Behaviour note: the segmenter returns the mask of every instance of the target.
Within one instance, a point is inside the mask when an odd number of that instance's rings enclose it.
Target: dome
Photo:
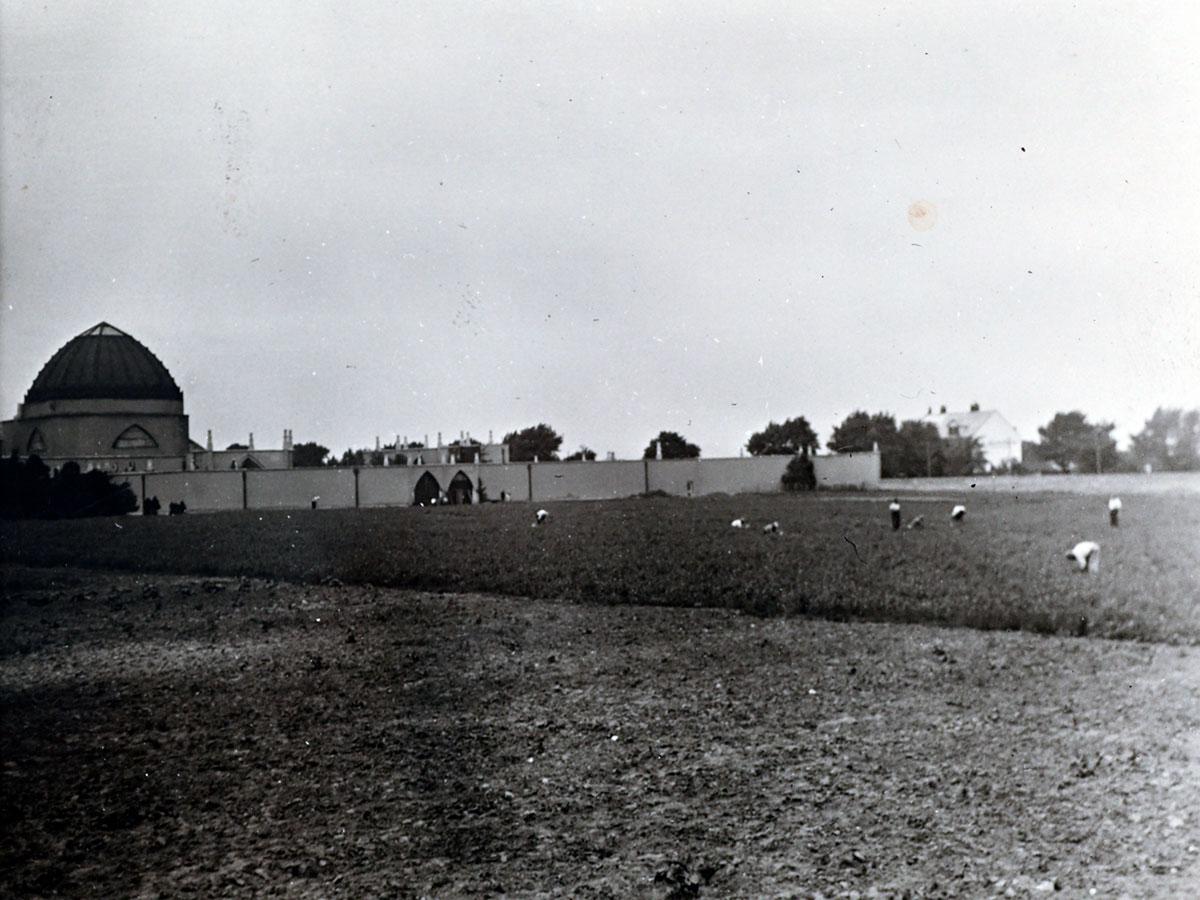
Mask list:
[[[75,399],[122,399],[182,401],[182,393],[164,364],[140,342],[108,323],[101,323],[74,338],[56,352],[39,373],[25,397],[26,404],[48,401]]]

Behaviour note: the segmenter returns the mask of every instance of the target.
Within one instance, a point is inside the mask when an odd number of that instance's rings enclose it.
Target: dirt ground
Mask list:
[[[925,627],[756,618],[720,610],[577,606],[486,596],[6,567],[0,618],[1,893],[12,896],[576,896],[580,897],[855,896],[1196,896],[1200,891],[1200,651],[1194,648]]]

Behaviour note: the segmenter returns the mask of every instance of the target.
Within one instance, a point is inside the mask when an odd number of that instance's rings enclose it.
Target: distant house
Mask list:
[[[1023,442],[1015,427],[996,410],[973,410],[961,412],[943,412],[926,416],[923,421],[933,424],[942,438],[978,438],[989,469],[1000,468],[1010,464],[1021,464],[1023,459]]]

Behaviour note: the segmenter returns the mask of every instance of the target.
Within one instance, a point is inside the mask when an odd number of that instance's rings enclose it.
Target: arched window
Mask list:
[[[158,444],[152,436],[144,429],[136,424],[124,430],[116,439],[113,444],[114,449],[138,449],[157,448]]]
[[[35,428],[29,437],[27,444],[27,453],[38,453],[45,452],[46,448],[44,439],[39,429]]]

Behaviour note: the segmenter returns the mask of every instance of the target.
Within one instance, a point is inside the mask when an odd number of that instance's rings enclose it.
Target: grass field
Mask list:
[[[1143,496],[1127,500],[1120,529],[1109,528],[1103,497],[1046,495],[971,496],[966,523],[953,527],[947,515],[953,499],[903,499],[905,519],[924,513],[927,527],[918,531],[891,531],[883,496],[770,495],[692,500],[673,498],[546,504],[552,515],[547,527],[531,528],[534,508],[524,503],[442,508],[228,513],[151,518],[5,523],[0,528],[3,559],[32,566],[69,565],[146,572],[268,577],[310,583],[327,580],[448,591],[479,591],[591,603],[723,607],[764,615],[807,615],[838,620],[912,622],[1188,643],[1200,643],[1200,504],[1190,497]],[[1102,544],[1101,572],[1091,577],[1073,571],[1064,553],[1081,538]],[[778,519],[784,534],[764,536],[757,526]],[[749,518],[754,528],[735,532],[728,523],[737,516]]]

